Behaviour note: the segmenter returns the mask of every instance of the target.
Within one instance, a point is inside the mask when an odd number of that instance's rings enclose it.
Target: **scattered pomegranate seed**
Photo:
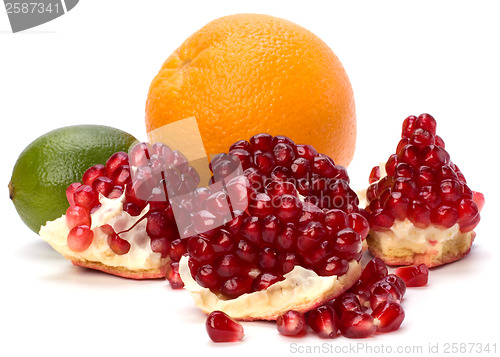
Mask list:
[[[228,315],[221,311],[213,311],[208,315],[206,322],[206,329],[209,336],[212,341],[217,342],[236,342],[241,340],[244,336],[244,331],[242,325],[231,318]]]
[[[416,266],[400,267],[395,270],[395,274],[403,279],[407,287],[418,287],[427,285],[429,270],[426,264],[421,264]]]
[[[378,332],[384,333],[393,331],[398,329],[402,323],[405,317],[405,313],[401,306],[397,303],[392,301],[388,301],[381,304],[371,313],[374,318],[374,324]]]
[[[365,338],[371,336],[375,332],[377,328],[374,323],[374,318],[370,314],[358,311],[346,311],[341,317],[339,323],[339,327],[342,335],[349,338]]]
[[[334,338],[338,335],[337,319],[335,311],[330,305],[323,305],[310,311],[309,310],[307,322],[310,327],[319,337],[324,338]]]
[[[285,313],[279,316],[276,322],[277,328],[279,333],[286,336],[303,336],[306,332],[306,322],[304,313],[292,310],[290,310]]]
[[[387,265],[385,263],[382,259],[375,257],[367,263],[363,270],[359,280],[360,280],[368,286],[371,287],[375,283],[385,277],[388,273]]]
[[[341,295],[335,299],[332,305],[334,309],[337,314],[340,318],[344,312],[349,311],[361,311],[362,313],[363,309],[358,298],[354,293],[350,292],[346,292]]]

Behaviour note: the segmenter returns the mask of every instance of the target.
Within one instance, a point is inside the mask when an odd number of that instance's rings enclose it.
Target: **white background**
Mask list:
[[[479,1],[360,2],[320,1],[111,1],[83,0],[64,17],[22,33],[12,34],[3,8],[0,14],[0,115],[3,139],[1,182],[4,188],[1,204],[0,291],[0,355],[7,356],[101,356],[108,355],[141,356],[186,353],[201,355],[294,355],[293,343],[304,348],[332,342],[327,348],[349,347],[366,342],[368,347],[422,346],[424,354],[437,342],[442,353],[446,343],[498,343],[498,262],[494,261],[498,254],[498,132],[500,88],[500,7],[493,2]],[[459,165],[472,188],[486,193],[486,204],[471,254],[463,260],[431,271],[429,287],[409,290],[405,299],[406,320],[399,331],[360,341],[341,338],[330,341],[320,340],[311,333],[304,339],[292,339],[279,336],[273,323],[257,322],[244,324],[246,336],[241,343],[218,345],[211,342],[205,332],[204,315],[197,311],[186,291],[172,291],[166,281],[132,281],[74,267],[23,225],[7,196],[7,186],[16,158],[25,146],[44,133],[62,126],[85,123],[104,124],[121,128],[145,140],[144,107],[148,86],[163,62],[189,35],[211,20],[221,16],[241,12],[264,13],[292,20],[314,32],[330,45],[343,63],[351,80],[355,94],[358,122],[357,150],[349,171],[354,189],[365,187],[370,168],[389,156],[397,144],[401,122],[408,115],[429,112],[438,120],[438,132],[444,139],[453,161]]]

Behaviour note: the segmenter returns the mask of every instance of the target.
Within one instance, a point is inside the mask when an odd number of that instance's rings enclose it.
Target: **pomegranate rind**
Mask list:
[[[42,226],[39,233],[40,237],[47,242],[67,259],[71,261],[74,265],[97,270],[122,277],[137,279],[150,279],[163,278],[169,270],[170,257],[162,258],[160,253],[153,252],[149,244],[150,240],[146,233],[146,219],[141,220],[142,216],[148,212],[148,206],[140,215],[133,217],[123,211],[124,194],[122,197],[117,199],[108,199],[102,196],[100,197],[101,207],[92,214],[92,224],[91,228],[94,232],[94,238],[90,247],[81,252],[72,251],[67,244],[67,235],[70,230],[67,224],[65,215]],[[120,236],[132,243],[128,254],[118,255],[112,251],[107,242],[107,235],[99,227],[106,224],[110,224],[118,231],[134,226],[130,231]]]
[[[217,310],[222,311],[237,320],[247,321],[258,320],[275,320],[281,315],[290,310],[306,312],[338,296],[347,290],[358,280],[361,273],[360,263],[354,260],[350,261],[348,270],[343,276],[319,276],[313,271],[297,266],[290,272],[284,275],[285,279],[272,285],[268,289],[251,293],[244,294],[234,299],[225,299],[215,294],[208,289],[200,286],[191,275],[188,264],[188,257],[181,257],[179,271],[186,288],[191,294],[197,307],[207,314]]]
[[[375,231],[371,230],[367,238],[369,249],[374,256],[380,258],[387,264],[392,266],[425,264],[429,267],[433,267],[438,266],[456,261],[467,255],[470,251],[473,242],[476,235],[474,231],[464,233],[460,231],[458,223],[451,228],[445,229],[431,225],[424,229],[419,228],[414,226],[410,221],[405,219],[404,221],[396,221],[388,231]]]

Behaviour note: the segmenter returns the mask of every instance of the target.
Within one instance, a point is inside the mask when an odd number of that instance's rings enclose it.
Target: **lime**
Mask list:
[[[123,151],[127,152],[132,144],[137,141],[133,136],[121,130],[105,126],[95,125],[76,125],[57,129],[42,135],[25,148],[19,157],[14,167],[9,187],[9,193],[19,215],[26,225],[37,233],[42,225],[63,215],[69,206],[65,193],[66,189],[71,183],[80,181],[86,169],[96,164],[105,164],[106,160],[114,153],[118,151]]]

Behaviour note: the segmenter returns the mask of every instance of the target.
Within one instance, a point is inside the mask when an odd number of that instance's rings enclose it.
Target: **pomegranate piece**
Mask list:
[[[402,323],[405,317],[405,313],[402,307],[397,303],[392,301],[388,301],[379,305],[372,313],[374,320],[374,324],[378,332],[384,333],[393,331],[398,329]]]
[[[170,268],[167,273],[166,277],[172,289],[180,289],[184,287],[184,283],[183,283],[179,273],[179,262],[175,261],[174,261],[170,263]]]
[[[368,286],[371,287],[375,283],[385,277],[388,273],[387,265],[385,263],[382,259],[375,257],[367,263],[367,264],[364,268],[360,277],[360,280]]]
[[[281,315],[277,318],[276,323],[278,331],[281,335],[288,336],[292,336],[297,337],[306,334],[306,321],[304,313],[298,311],[290,310],[285,313]]]
[[[242,325],[231,318],[223,312],[219,311],[214,311],[207,316],[206,325],[206,329],[209,336],[212,341],[217,342],[236,342],[241,340],[244,336],[244,331]]]
[[[397,268],[394,273],[401,278],[405,283],[407,287],[418,287],[427,285],[429,270],[426,264],[421,264],[415,266],[401,267]]]
[[[73,228],[77,226],[91,226],[91,218],[88,210],[82,207],[78,206],[70,206],[66,212],[66,221],[69,228]]]
[[[351,338],[365,338],[370,336],[376,331],[377,327],[374,322],[374,318],[370,314],[362,312],[356,311],[346,311],[341,317],[339,323],[339,328],[341,333],[344,337]]]
[[[337,319],[335,310],[329,305],[323,305],[308,312],[307,322],[310,328],[321,338],[334,338],[338,335]]]

